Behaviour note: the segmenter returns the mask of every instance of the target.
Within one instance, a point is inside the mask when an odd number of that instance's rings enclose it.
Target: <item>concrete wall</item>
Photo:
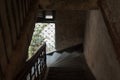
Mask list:
[[[88,18],[86,31],[85,38],[85,46],[84,44],[85,50],[84,49],[85,53],[85,56],[88,64],[91,70],[95,76],[97,80],[120,80],[120,65],[117,59],[113,45],[107,29],[105,23],[101,14],[101,11],[97,10],[91,10],[93,11],[88,11]]]
[[[114,0],[105,0],[106,3],[106,5],[109,5],[105,8],[105,10],[109,10],[110,12],[108,12],[106,11],[106,13],[110,14],[110,15],[107,15],[108,18],[110,19],[110,21],[112,21],[113,23],[116,24],[117,26],[115,26],[117,30],[117,33],[119,33],[119,36],[120,36],[120,0],[116,0],[114,1]],[[111,12],[111,13],[110,13]]]
[[[101,5],[103,9],[102,10],[104,13],[106,17],[107,22],[108,20],[109,26],[107,26],[109,30],[110,34],[112,37],[113,42],[116,50],[117,57],[120,63],[120,7],[119,3],[120,5],[120,0],[114,0],[116,1],[112,0],[103,0],[105,1],[101,1]]]
[[[59,50],[73,46],[81,43],[83,40],[84,31],[86,18],[86,13],[85,11],[73,10],[64,10],[62,11],[56,11],[56,46],[57,50]]]

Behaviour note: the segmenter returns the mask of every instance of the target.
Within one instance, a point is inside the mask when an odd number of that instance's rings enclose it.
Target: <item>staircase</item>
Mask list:
[[[69,53],[71,52],[66,52],[58,53],[56,52],[51,55],[47,55],[47,62],[48,70],[47,79],[45,80],[95,80],[94,76],[93,76],[88,67],[86,63],[84,58],[84,54],[78,51],[72,51],[74,52]]]
[[[96,80],[90,71],[88,67],[84,58],[84,55],[81,50],[77,50],[77,48],[73,48],[71,50],[71,47],[69,50],[59,51],[59,53],[57,52],[52,53],[54,54],[47,54],[47,57],[46,54],[46,44],[44,43],[41,47],[31,59],[27,61],[21,70],[20,74],[19,72],[18,74],[14,80],[63,80],[61,79],[66,80]],[[72,50],[73,49],[74,49],[74,51]]]

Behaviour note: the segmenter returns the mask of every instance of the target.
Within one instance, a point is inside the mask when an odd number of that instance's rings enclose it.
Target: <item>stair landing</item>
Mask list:
[[[61,67],[51,67],[50,66],[48,75],[47,80],[95,80],[95,77],[94,79],[93,75],[82,69],[77,68],[73,68]]]
[[[58,58],[60,58],[60,57],[64,56],[64,58],[62,60],[60,59],[56,59],[53,64],[49,66],[49,70],[47,78],[47,80],[96,80],[90,71],[87,65],[85,60],[84,55],[83,53],[79,53],[73,52],[74,53],[69,53],[69,56],[68,53],[63,54]],[[67,56],[66,56],[63,55],[65,55],[67,54]],[[72,55],[75,54],[74,56]]]

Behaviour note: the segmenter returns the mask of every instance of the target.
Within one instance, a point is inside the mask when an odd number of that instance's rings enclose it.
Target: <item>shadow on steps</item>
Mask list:
[[[65,67],[67,68],[63,67],[51,67],[50,66],[48,75],[47,80],[95,80],[94,76],[89,72],[84,70],[85,69],[75,68],[69,68]]]
[[[67,51],[65,50],[64,50],[58,53],[53,53],[53,54],[48,56],[48,60],[47,58],[48,63],[50,63],[48,67],[49,67],[48,76],[47,75],[47,80],[96,80],[92,73],[90,71],[86,62],[83,52],[81,50],[77,50],[77,49],[81,49],[77,46],[73,49],[75,50],[71,50],[71,49],[70,47]]]

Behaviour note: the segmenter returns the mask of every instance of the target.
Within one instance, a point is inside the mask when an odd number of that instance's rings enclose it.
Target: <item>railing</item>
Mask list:
[[[20,73],[19,75],[18,73],[17,79],[14,80],[42,80],[44,77],[47,66],[46,63],[46,44],[43,44],[43,45],[31,59],[27,61],[24,67]]]

